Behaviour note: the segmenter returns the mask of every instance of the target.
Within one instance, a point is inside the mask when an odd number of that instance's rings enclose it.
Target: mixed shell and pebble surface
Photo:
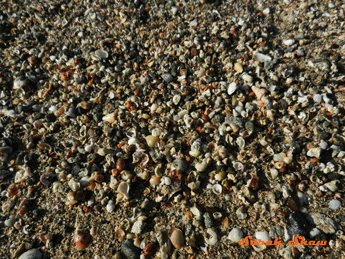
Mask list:
[[[14,1],[1,0],[0,12],[0,258],[95,258],[345,258],[345,195],[344,190],[345,168],[345,58],[344,1],[293,0],[269,1],[223,1],[219,0],[165,1],[161,0],[105,1]],[[247,236],[266,241],[280,239],[283,245],[238,245]],[[303,236],[308,241],[327,241],[326,245],[287,244],[297,236]]]

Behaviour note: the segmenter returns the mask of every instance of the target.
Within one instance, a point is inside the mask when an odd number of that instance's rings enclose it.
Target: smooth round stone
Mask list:
[[[324,150],[325,149],[327,148],[328,144],[327,142],[323,141],[320,143],[320,148]]]
[[[35,248],[36,249],[32,249],[27,251],[20,256],[19,259],[40,259],[42,258],[42,254],[39,250]]]
[[[319,94],[314,94],[313,98],[314,102],[318,103],[321,102],[322,98],[323,97]]]
[[[243,238],[243,231],[239,228],[235,228],[231,230],[228,236],[228,237],[232,242],[237,243]]]
[[[16,217],[13,215],[11,215],[7,221],[6,219],[4,223],[6,227],[8,227],[13,226],[16,221]]]
[[[95,53],[96,56],[102,59],[104,59],[108,58],[108,52],[101,50],[96,50]]]
[[[338,200],[331,200],[329,203],[329,208],[333,210],[336,210],[340,208],[341,206],[341,202]]]
[[[270,240],[271,240],[267,231],[259,231],[255,233],[256,240],[257,239],[259,240],[260,239],[264,241],[265,242],[269,241]]]

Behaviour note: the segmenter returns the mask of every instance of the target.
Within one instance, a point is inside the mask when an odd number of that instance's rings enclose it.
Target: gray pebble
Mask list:
[[[42,255],[42,254],[39,250],[35,248],[36,249],[32,249],[27,251],[20,256],[19,259],[41,259]]]
[[[214,224],[213,223],[212,217],[210,213],[207,212],[203,214],[204,220],[205,228],[212,228]]]
[[[126,240],[122,243],[121,248],[121,252],[127,257],[125,258],[132,259],[136,259],[140,257],[140,249],[135,246],[134,245],[131,240]]]

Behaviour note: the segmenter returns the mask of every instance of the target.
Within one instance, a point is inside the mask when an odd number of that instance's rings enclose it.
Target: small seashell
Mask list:
[[[18,190],[18,188],[16,184],[12,184],[8,187],[7,191],[9,196],[12,196],[17,194]]]
[[[222,186],[219,184],[215,184],[214,186],[213,184],[212,191],[213,193],[217,195],[220,195],[222,192]]]
[[[215,212],[212,214],[214,218],[215,219],[217,220],[222,218],[222,213],[220,212]]]
[[[151,186],[156,186],[160,184],[161,177],[156,176],[152,176],[150,179],[150,181],[149,181]]]
[[[97,50],[96,49],[95,54],[98,58],[104,59],[108,58],[108,52],[103,50]]]
[[[117,191],[125,197],[125,199],[127,199],[128,201],[129,197],[129,193],[130,187],[128,183],[127,182],[123,182],[119,184]]]
[[[272,179],[276,179],[278,177],[279,173],[280,172],[276,169],[272,169],[270,170]]]
[[[157,136],[149,135],[147,136],[146,137],[146,141],[148,146],[152,148],[154,148],[157,143],[158,143],[159,139]]]
[[[176,228],[172,228],[174,229],[171,229],[171,234],[169,238],[173,246],[178,250],[182,248],[184,244],[184,238],[183,233],[180,229]]]
[[[209,236],[208,238],[205,234],[205,242],[209,245],[214,245],[216,244],[218,240],[217,239],[217,234],[214,228],[208,228],[206,231],[206,232]]]
[[[236,215],[238,219],[243,219],[247,218],[247,213],[245,213],[245,208],[242,206],[236,210]]]
[[[243,171],[244,169],[244,165],[242,163],[238,162],[234,162],[233,165],[234,169],[239,171]]]
[[[91,240],[91,236],[89,234],[79,231],[78,231],[75,236],[74,241],[76,246],[78,250],[83,250],[87,248]]]
[[[44,186],[48,187],[53,183],[56,178],[56,175],[52,173],[48,172],[49,173],[44,173],[42,176],[41,174],[40,181]]]
[[[259,231],[255,233],[256,240],[257,239],[259,240],[260,239],[264,241],[265,242],[269,241],[270,240],[271,240],[267,231]]]
[[[111,200],[110,199],[106,207],[107,212],[111,213],[112,212],[114,211],[115,207],[115,205],[113,201]]]
[[[195,167],[198,172],[202,172],[205,171],[206,167],[207,169],[207,162],[205,161],[200,162],[202,163],[197,163],[195,166]]]
[[[321,148],[312,148],[308,150],[307,155],[307,156],[312,157],[320,158],[321,152]]]
[[[116,228],[115,233],[115,239],[119,240],[121,242],[124,240],[125,236],[125,231],[124,231],[122,226],[120,226]]]
[[[293,39],[286,39],[288,40],[283,40],[283,44],[287,46],[290,46],[294,44],[295,42],[295,40]]]
[[[239,228],[235,228],[231,230],[228,236],[228,237],[232,242],[237,243],[242,239],[244,234],[243,235],[243,231]]]
[[[115,113],[111,113],[111,114],[106,115],[101,119],[105,122],[112,123],[116,121],[117,118]]]
[[[175,159],[173,162],[173,169],[175,169],[180,173],[184,172],[187,169],[188,165],[189,164],[185,163],[187,162],[181,159]]]
[[[238,137],[236,140],[237,145],[239,146],[240,150],[243,150],[245,146],[245,141],[242,137]]]

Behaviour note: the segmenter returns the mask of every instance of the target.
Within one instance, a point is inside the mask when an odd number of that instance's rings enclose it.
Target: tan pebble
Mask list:
[[[243,66],[239,63],[235,63],[234,68],[236,72],[241,73],[243,72]]]
[[[183,232],[179,229],[176,228],[172,229],[172,234],[171,232],[170,240],[173,246],[178,250],[182,248],[184,244],[184,239]]]

